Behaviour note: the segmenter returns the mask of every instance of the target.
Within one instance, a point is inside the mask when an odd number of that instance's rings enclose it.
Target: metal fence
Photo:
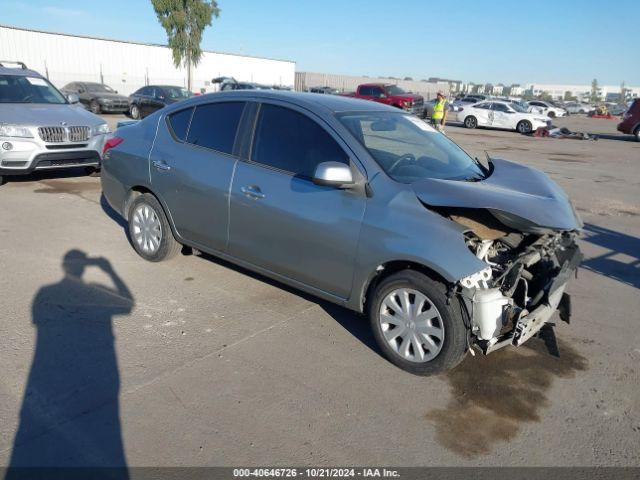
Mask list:
[[[341,75],[306,72],[296,72],[295,77],[295,91],[306,91],[310,88],[315,87],[329,87],[345,92],[355,91],[358,85],[366,83],[379,83],[394,84],[409,92],[420,94],[428,100],[436,96],[437,91],[443,91],[447,96],[449,93],[449,83],[440,83],[394,79],[386,78],[364,77]]]

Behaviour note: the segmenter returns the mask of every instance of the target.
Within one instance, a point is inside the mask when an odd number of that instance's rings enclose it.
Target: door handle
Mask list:
[[[153,161],[152,164],[156,169],[163,171],[168,171],[172,168],[164,161]]]
[[[253,185],[251,186],[241,187],[241,192],[246,196],[255,200],[256,199],[261,199],[265,198],[265,194],[263,194],[258,186]]]

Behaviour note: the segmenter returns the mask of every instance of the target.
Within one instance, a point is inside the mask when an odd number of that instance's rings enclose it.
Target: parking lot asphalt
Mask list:
[[[3,299],[0,327],[0,464],[127,465],[131,466],[254,465],[640,465],[640,334],[640,144],[615,133],[615,121],[572,117],[555,121],[559,125],[603,135],[598,142],[525,137],[512,132],[447,127],[447,134],[473,155],[506,158],[542,169],[567,190],[586,225],[581,244],[585,257],[577,279],[570,283],[574,313],[570,326],[556,319],[559,357],[550,354],[542,339],[532,339],[526,346],[468,358],[452,372],[433,378],[415,377],[398,369],[379,356],[365,319],[208,256],[180,256],[159,265],[142,261],[128,244],[121,222],[101,200],[100,179],[73,172],[26,177],[0,187],[0,287]],[[37,453],[52,445],[60,445],[56,458],[41,458]],[[82,282],[66,277],[62,269],[83,273]],[[121,117],[104,116],[112,123]]]

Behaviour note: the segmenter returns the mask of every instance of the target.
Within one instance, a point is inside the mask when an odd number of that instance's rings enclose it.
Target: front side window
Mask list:
[[[232,154],[237,130],[239,125],[245,103],[243,102],[226,102],[206,104],[197,106],[193,115],[186,142],[211,149],[228,154]]]
[[[267,104],[263,104],[260,109],[258,124],[256,130],[253,150],[252,161],[298,175],[309,178],[313,177],[317,165],[323,162],[334,161],[349,164],[349,158],[333,138],[319,125],[309,117],[288,108]]]
[[[360,90],[360,95],[365,96],[371,96],[373,95],[372,90],[374,90],[370,87],[361,87]]]
[[[38,77],[10,75],[0,75],[0,103],[11,103],[18,104],[22,103],[43,104],[66,104],[67,102],[64,96],[53,87],[46,79]]]
[[[391,178],[401,183],[411,183],[430,178],[453,180],[474,180],[483,178],[483,170],[471,157],[453,142],[421,120],[407,114],[391,112],[344,113],[338,117],[341,122],[368,151],[374,159]]]
[[[193,107],[188,109],[179,111],[168,116],[169,125],[174,135],[177,139],[181,141],[185,141],[187,133],[193,110]]]

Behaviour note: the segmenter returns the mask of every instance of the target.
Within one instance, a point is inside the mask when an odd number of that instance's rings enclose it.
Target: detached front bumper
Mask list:
[[[504,296],[496,289],[477,290],[470,300],[472,323],[476,328],[477,343],[481,350],[486,354],[510,345],[518,347],[537,334],[540,330],[551,318],[556,310],[560,310],[560,318],[568,323],[571,314],[570,296],[564,291],[569,280],[575,273],[583,257],[577,245],[575,244],[558,254],[561,267],[555,276],[548,279],[544,288],[542,299],[531,311],[515,308],[511,299]]]

